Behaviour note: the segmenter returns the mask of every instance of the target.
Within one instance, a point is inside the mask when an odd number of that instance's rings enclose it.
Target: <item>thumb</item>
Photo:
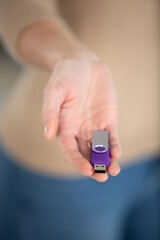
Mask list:
[[[43,104],[41,116],[44,126],[45,124],[44,134],[46,139],[49,140],[53,139],[56,135],[58,129],[59,121],[59,115],[61,106],[64,101],[65,97],[65,95],[61,85],[56,85],[52,86],[50,85],[46,87],[44,91]]]

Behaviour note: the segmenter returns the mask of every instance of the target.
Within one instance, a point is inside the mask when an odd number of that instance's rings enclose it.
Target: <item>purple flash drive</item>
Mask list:
[[[105,173],[106,171],[106,169],[109,165],[110,164],[109,159],[109,151],[108,136],[108,132],[106,131],[93,131],[93,135],[92,142],[90,146],[90,162],[94,168],[94,172],[97,173]]]

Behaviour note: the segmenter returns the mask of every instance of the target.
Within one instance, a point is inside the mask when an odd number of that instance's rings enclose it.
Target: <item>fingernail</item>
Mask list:
[[[120,168],[119,170],[115,170],[113,173],[114,176],[118,175],[120,171]]]
[[[44,129],[44,135],[46,135],[47,127],[45,124]]]

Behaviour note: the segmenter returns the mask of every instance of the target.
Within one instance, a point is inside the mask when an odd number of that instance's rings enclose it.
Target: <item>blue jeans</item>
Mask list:
[[[133,240],[160,240],[160,234],[160,157],[144,157],[144,159],[139,159],[139,163],[122,169],[118,177],[109,177],[108,181],[104,183],[99,183],[92,179],[86,177],[77,179],[65,179],[48,176],[29,171],[16,164],[1,147],[0,152],[0,239],[3,240]]]

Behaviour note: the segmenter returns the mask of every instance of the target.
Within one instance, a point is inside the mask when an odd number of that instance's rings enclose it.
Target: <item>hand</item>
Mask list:
[[[106,66],[101,61],[82,59],[76,59],[65,59],[61,60],[57,63],[48,83],[44,91],[44,96],[42,112],[42,119],[45,126],[45,135],[46,139],[51,140],[57,135],[60,146],[67,162],[71,164],[83,175],[90,176],[98,181],[106,181],[108,177],[107,173],[102,174],[94,173],[93,168],[89,161],[89,148],[88,143],[92,141],[92,134],[93,130],[107,130],[109,133],[110,155],[110,165],[107,170],[108,173],[115,176],[120,172],[120,168],[116,160],[121,155],[121,149],[118,137],[117,126],[118,120],[116,96],[110,73]]]

